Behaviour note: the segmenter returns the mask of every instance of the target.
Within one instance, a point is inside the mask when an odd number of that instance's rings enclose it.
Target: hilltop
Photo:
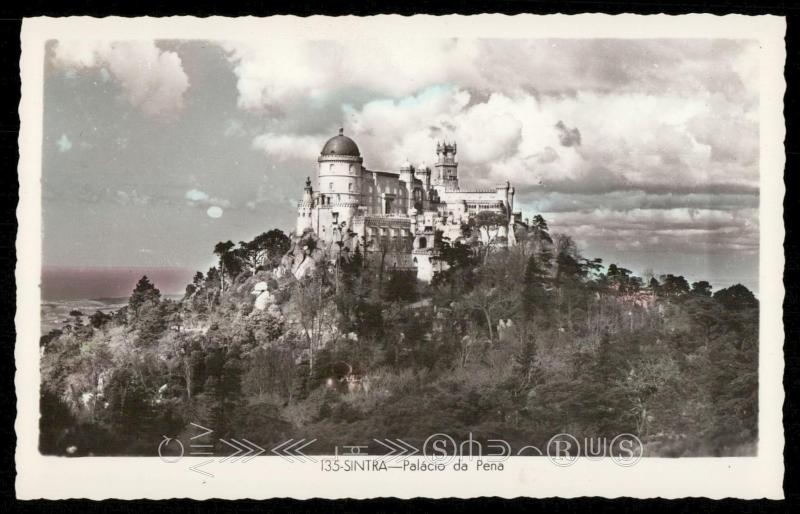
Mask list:
[[[301,437],[318,439],[314,452],[332,452],[334,445],[370,444],[372,438],[400,437],[417,446],[432,433],[443,432],[462,440],[470,433],[479,441],[501,437],[517,448],[529,444],[543,447],[552,435],[565,431],[577,437],[611,437],[627,431],[642,438],[648,455],[754,455],[757,438],[758,300],[741,284],[714,292],[706,281],[689,282],[677,275],[639,277],[620,265],[583,256],[569,235],[550,233],[546,222],[538,215],[518,230],[516,246],[485,245],[467,232],[456,241],[440,240],[439,258],[447,270],[435,274],[430,284],[415,280],[412,270],[383,268],[361,254],[323,246],[312,234],[288,237],[276,228],[248,242],[222,242],[213,247],[219,264],[196,275],[181,299],[167,299],[147,277],[142,277],[124,306],[111,312],[81,313],[72,324],[42,336],[42,452],[47,454],[154,455],[163,434],[185,435],[191,421],[213,428],[219,436],[244,437],[263,446]]]

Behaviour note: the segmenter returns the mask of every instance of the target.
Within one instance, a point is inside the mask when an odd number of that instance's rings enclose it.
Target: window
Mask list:
[[[332,183],[334,182],[330,182],[329,185],[329,191],[333,191],[334,184]]]
[[[332,172],[333,170],[334,165],[335,164],[331,163],[329,165],[329,171]]]
[[[348,191],[352,191],[352,189],[353,183],[351,182],[349,183],[348,184]]]
[[[353,174],[354,172],[354,165],[352,164],[349,165],[349,170],[350,174]]]

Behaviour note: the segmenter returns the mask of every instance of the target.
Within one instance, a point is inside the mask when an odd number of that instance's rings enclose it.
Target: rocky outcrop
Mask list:
[[[324,262],[325,256],[324,242],[311,231],[307,231],[301,236],[292,236],[291,246],[286,255],[282,258],[281,267],[284,271],[292,274],[295,278],[299,279],[314,273],[318,264]]]

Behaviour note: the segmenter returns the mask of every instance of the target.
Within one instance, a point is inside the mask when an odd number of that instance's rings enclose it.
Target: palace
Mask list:
[[[468,225],[477,214],[487,211],[499,214],[497,226],[479,228],[481,240],[486,244],[515,244],[513,225],[520,222],[521,214],[513,212],[515,190],[508,181],[493,188],[461,188],[458,176],[457,147],[455,143],[441,142],[436,145],[436,161],[432,169],[423,163],[415,167],[406,161],[397,172],[372,170],[365,167],[357,144],[340,129],[339,134],[326,141],[318,158],[316,191],[308,177],[302,199],[299,203],[296,232],[299,237],[311,229],[323,242],[351,248],[358,244],[369,258],[379,253],[385,265],[391,268],[415,269],[419,279],[429,281],[442,263],[437,263],[436,234],[454,241],[463,236],[462,225]]]

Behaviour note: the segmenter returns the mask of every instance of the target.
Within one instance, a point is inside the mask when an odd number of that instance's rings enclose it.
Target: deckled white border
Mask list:
[[[428,16],[325,17],[221,18],[59,18],[27,19],[23,21],[21,70],[22,84],[18,221],[16,385],[18,415],[16,425],[17,497],[22,498],[160,498],[379,497],[459,497],[490,496],[574,497],[581,496],[782,498],[784,436],[782,424],[783,327],[782,323],[783,275],[784,120],[783,113],[785,46],[785,19],[771,16],[656,15],[623,15],[536,16],[532,15]],[[760,342],[759,441],[758,457],[726,458],[644,459],[632,468],[621,468],[609,462],[590,462],[583,459],[571,467],[558,468],[545,459],[513,458],[502,472],[322,473],[318,466],[290,464],[276,457],[258,458],[245,464],[217,466],[214,478],[203,481],[201,476],[187,471],[190,459],[168,465],[155,458],[69,458],[43,457],[38,452],[40,290],[41,248],[41,156],[44,41],[56,38],[247,40],[268,37],[356,39],[409,34],[420,37],[515,38],[705,38],[758,39],[760,43],[760,171],[760,291],[761,309]]]

